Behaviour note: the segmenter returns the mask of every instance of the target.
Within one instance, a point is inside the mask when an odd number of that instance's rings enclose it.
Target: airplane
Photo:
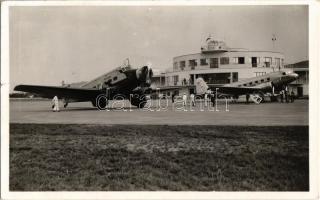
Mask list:
[[[145,93],[149,93],[151,89],[150,87],[153,74],[152,70],[148,65],[134,70],[129,63],[129,59],[125,64],[84,84],[79,87],[73,87],[69,85],[65,86],[51,86],[29,85],[17,85],[13,90],[32,93],[45,98],[52,98],[56,95],[59,99],[63,99],[65,109],[69,103],[76,102],[91,102],[94,107],[98,107],[100,109],[105,109],[108,104],[108,100],[116,98],[129,99],[131,104],[139,108],[143,108],[147,102]]]
[[[221,96],[228,97],[232,97],[236,99],[241,95],[245,95],[249,94],[251,99],[257,104],[260,104],[264,99],[265,93],[271,93],[272,96],[275,96],[275,92],[281,91],[290,83],[294,81],[298,78],[298,74],[291,71],[276,71],[278,72],[273,72],[260,76],[252,78],[248,78],[243,80],[220,86],[211,86],[211,90],[209,85],[200,77],[196,79],[196,91],[197,95],[203,95],[206,93],[210,93],[212,89],[218,91],[220,97]]]

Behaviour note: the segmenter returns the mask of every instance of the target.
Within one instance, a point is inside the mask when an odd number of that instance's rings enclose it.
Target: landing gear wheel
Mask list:
[[[108,99],[107,99],[106,95],[100,94],[102,95],[97,96],[95,100],[92,101],[92,105],[95,107],[96,107],[100,110],[105,110],[108,103]]]
[[[130,102],[131,104],[139,108],[143,108],[147,102],[146,96],[144,95],[133,95],[132,97],[131,95]]]

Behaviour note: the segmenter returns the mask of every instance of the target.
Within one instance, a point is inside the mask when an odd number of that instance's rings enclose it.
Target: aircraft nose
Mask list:
[[[291,73],[293,74],[289,74],[295,79],[296,79],[300,76],[296,73]]]
[[[137,79],[142,83],[146,83],[148,85],[152,84],[151,83],[151,78],[153,74],[152,69],[147,66],[145,66],[141,67],[141,68],[137,70]]]

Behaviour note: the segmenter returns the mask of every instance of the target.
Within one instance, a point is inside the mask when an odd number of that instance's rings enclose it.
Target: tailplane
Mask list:
[[[208,90],[209,87],[208,86],[204,80],[202,80],[204,79],[200,77],[196,79],[196,93],[197,95],[201,95],[205,94]]]

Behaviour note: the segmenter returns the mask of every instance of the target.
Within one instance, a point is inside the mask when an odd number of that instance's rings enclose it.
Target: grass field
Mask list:
[[[10,124],[10,190],[17,191],[128,191],[136,190],[143,191],[167,190],[178,191],[305,191],[309,189],[308,126],[270,127],[222,126],[195,126],[135,125],[77,125],[37,124]]]

